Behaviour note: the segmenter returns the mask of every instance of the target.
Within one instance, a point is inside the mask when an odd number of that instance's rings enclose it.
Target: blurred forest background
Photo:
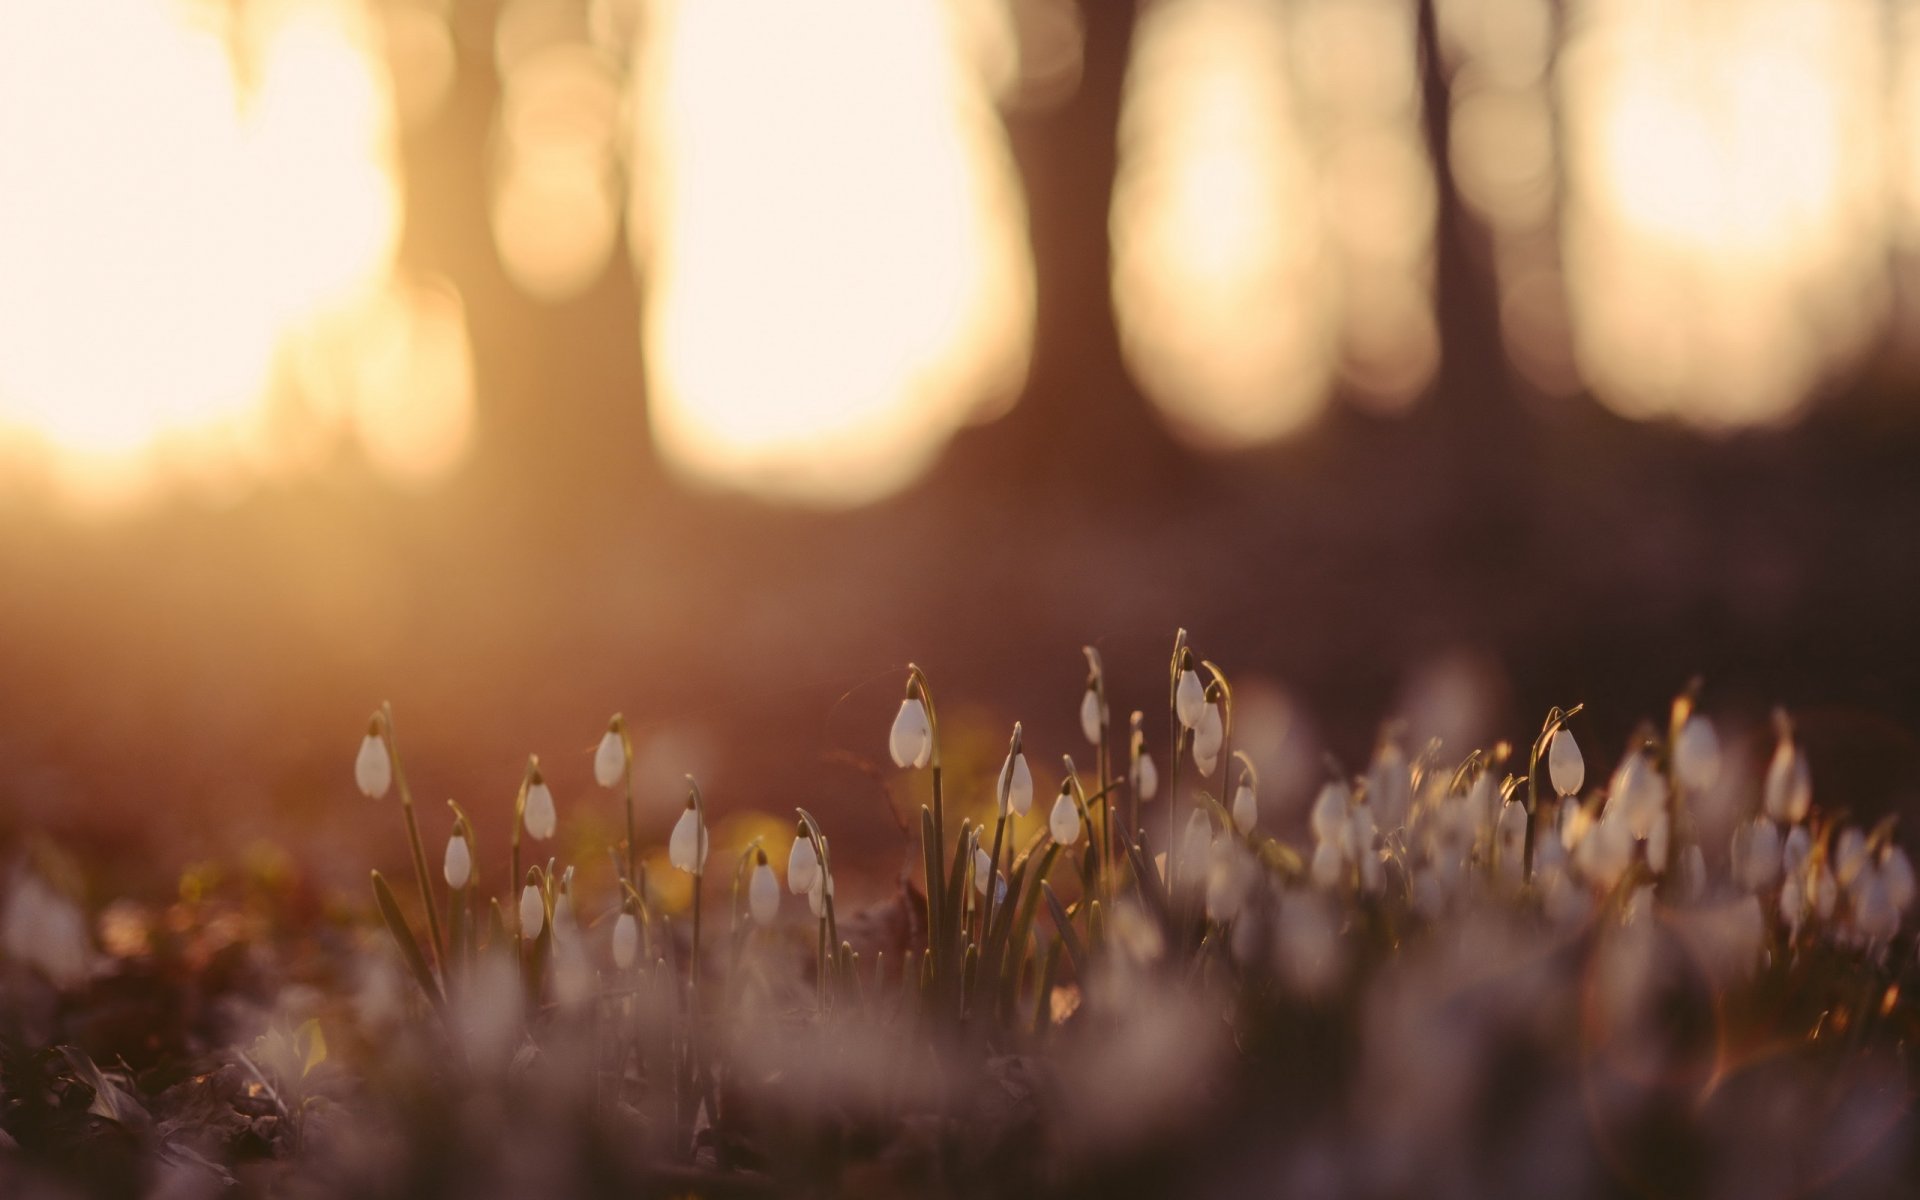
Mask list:
[[[1271,820],[1298,810],[1330,751],[1356,768],[1389,715],[1418,736],[1528,736],[1549,704],[1588,703],[1581,736],[1601,763],[1698,672],[1708,710],[1757,730],[1776,701],[1799,712],[1821,790],[1870,815],[1920,795],[1920,4],[1884,0],[839,0],[777,5],[734,0],[19,0],[0,10],[0,845],[40,832],[117,865],[128,890],[168,879],[181,863],[274,846],[335,885],[360,889],[369,857],[399,865],[397,817],[354,794],[349,764],[369,711],[391,698],[407,766],[436,838],[445,795],[473,811],[494,870],[524,755],[540,753],[560,803],[564,857],[591,859],[617,817],[588,760],[610,712],[635,726],[652,827],[663,841],[690,769],[718,814],[812,806],[885,885],[897,840],[883,813],[883,739],[910,658],[928,669],[966,770],[987,774],[1019,717],[1038,766],[1080,747],[1074,718],[1090,642],[1164,754],[1164,659],[1178,624],[1241,682],[1248,742],[1269,765]]]

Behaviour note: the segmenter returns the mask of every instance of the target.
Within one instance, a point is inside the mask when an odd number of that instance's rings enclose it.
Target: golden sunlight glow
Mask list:
[[[1338,378],[1362,400],[1399,407],[1424,388],[1438,357],[1429,296],[1433,186],[1418,134],[1411,8],[1379,0],[1312,0],[1287,7],[1247,0],[1155,0],[1143,9],[1125,91],[1112,218],[1116,317],[1130,369],[1179,431],[1203,446],[1255,445],[1296,428],[1318,413]]]
[[[1783,420],[1856,356],[1885,317],[1887,212],[1882,12],[1871,0],[1613,0],[1582,4],[1561,67],[1569,194],[1563,238],[1576,357],[1582,376],[1605,403],[1634,416],[1678,415],[1712,427]]]
[[[1025,374],[1035,302],[1024,211],[986,79],[945,0],[845,0],[799,5],[730,0],[658,0],[641,23],[629,231],[642,288],[649,411],[657,444],[669,463],[694,479],[812,503],[847,505],[882,495],[914,479],[958,426],[1002,411]]]
[[[227,477],[261,472],[296,454],[289,442],[314,434],[313,421],[291,423],[281,389],[290,361],[362,308],[381,303],[396,253],[401,205],[394,146],[395,104],[374,18],[362,3],[278,0],[229,9],[156,0],[63,0],[11,25],[0,43],[0,447],[10,476],[39,475],[85,502],[110,503],[135,497],[166,481],[217,486]],[[359,421],[362,437],[382,433]]]

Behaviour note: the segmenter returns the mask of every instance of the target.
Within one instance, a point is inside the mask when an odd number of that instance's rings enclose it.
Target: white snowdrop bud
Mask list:
[[[1195,763],[1203,776],[1210,777],[1216,767],[1224,741],[1224,727],[1219,702],[1206,702],[1203,708],[1193,735],[1192,750]]]
[[[1663,810],[1655,818],[1653,824],[1646,837],[1646,859],[1649,867],[1656,873],[1665,873],[1668,863],[1671,833],[1671,819],[1669,814]]]
[[[1624,820],[1631,833],[1638,838],[1646,838],[1658,816],[1665,810],[1667,799],[1667,785],[1643,751],[1635,750],[1626,756],[1616,771],[1610,784],[1607,816]]]
[[[1351,795],[1345,784],[1338,781],[1329,781],[1318,793],[1310,818],[1312,832],[1318,842],[1339,842],[1347,829]]]
[[[467,838],[457,832],[449,838],[444,856],[443,873],[449,887],[457,890],[465,888],[470,880],[472,864],[470,847]]]
[[[1336,839],[1324,839],[1318,842],[1311,862],[1310,871],[1311,878],[1315,885],[1324,888],[1337,886],[1344,874],[1346,863],[1340,841]]]
[[[1083,694],[1079,712],[1080,723],[1083,734],[1090,744],[1096,745],[1100,742],[1103,728],[1106,723],[1104,709],[1097,690],[1091,680]]]
[[[1064,846],[1070,846],[1078,842],[1082,829],[1082,821],[1068,789],[1063,787],[1049,816],[1049,831],[1054,841]]]
[[[1772,887],[1779,881],[1783,855],[1782,839],[1778,827],[1763,815],[1737,829],[1734,860],[1739,881],[1750,891],[1760,891]]]
[[[604,788],[613,788],[621,782],[624,776],[627,762],[622,718],[617,715],[611,721],[596,750],[594,762],[595,781]]]
[[[1574,853],[1574,861],[1588,881],[1609,892],[1616,886],[1631,864],[1634,845],[1632,834],[1623,820],[1610,820],[1602,817],[1582,840]]]
[[[1243,835],[1249,834],[1255,826],[1258,816],[1257,801],[1252,787],[1247,782],[1242,782],[1235,791],[1232,803],[1232,817],[1235,829]]]
[[[1905,850],[1898,846],[1891,846],[1887,851],[1880,865],[1880,873],[1886,885],[1890,902],[1897,912],[1904,913],[1909,909],[1915,897],[1916,882],[1913,865]]]
[[[814,844],[802,825],[802,831],[796,836],[790,853],[787,871],[787,886],[793,894],[801,894],[811,890],[819,873],[819,859]]]
[[[530,940],[539,937],[545,926],[545,909],[543,897],[537,885],[529,883],[523,887],[519,903],[519,913],[522,936]]]
[[[1798,823],[1807,817],[1811,800],[1811,783],[1807,760],[1790,738],[1782,737],[1779,741],[1765,777],[1763,796],[1766,814],[1774,820],[1784,824]]]
[[[1717,778],[1720,767],[1720,745],[1712,722],[1696,712],[1684,722],[1676,738],[1673,750],[1675,772],[1682,785],[1690,791],[1703,791],[1711,787]]]
[[[1202,863],[1211,850],[1213,839],[1212,823],[1204,812],[1196,808],[1190,814],[1184,833],[1181,852],[1184,862],[1191,864]]]
[[[891,757],[897,767],[924,768],[930,760],[932,747],[932,732],[926,708],[920,697],[914,696],[903,700],[890,731],[889,746]]]
[[[997,788],[999,811],[1004,814],[1009,811],[1019,816],[1025,816],[1030,812],[1033,799],[1033,781],[1031,771],[1024,753],[1010,753],[1002,767]]]
[[[1175,695],[1175,708],[1176,716],[1183,728],[1190,730],[1197,728],[1205,701],[1204,689],[1195,670],[1189,667],[1180,672]]]
[[[616,968],[623,971],[631,968],[637,959],[639,935],[637,918],[633,913],[623,911],[617,918],[612,931],[612,956]]]
[[[975,890],[981,896],[985,897],[992,874],[992,859],[986,849],[976,846],[973,861],[972,883]]]
[[[1870,861],[1865,834],[1857,827],[1849,826],[1842,830],[1838,838],[1833,858],[1834,870],[1841,887],[1851,888],[1861,870]]]
[[[1500,874],[1510,884],[1519,882],[1523,874],[1527,817],[1524,806],[1517,802],[1508,802],[1501,811],[1496,828],[1497,862]]]
[[[708,833],[693,803],[690,799],[671,832],[669,842],[669,859],[672,866],[691,875],[702,875],[709,850]]]
[[[1890,939],[1899,929],[1900,913],[1893,903],[1888,885],[1881,870],[1869,864],[1859,875],[1854,891],[1854,916],[1857,932],[1870,943],[1879,943]]]
[[[1585,766],[1582,753],[1571,731],[1563,726],[1556,731],[1549,744],[1547,757],[1551,782],[1556,792],[1563,797],[1577,795],[1585,780]]]
[[[1785,874],[1793,874],[1803,865],[1811,852],[1812,845],[1810,831],[1803,825],[1795,825],[1789,831],[1784,840],[1782,851],[1782,869]]]
[[[546,840],[552,838],[557,828],[557,820],[552,793],[537,769],[533,773],[528,786],[524,804],[523,823],[527,834],[536,840]]]
[[[762,850],[757,855],[757,862],[752,872],[749,884],[749,908],[753,920],[757,925],[766,926],[772,924],[778,912],[780,900],[779,881]]]
[[[387,747],[376,717],[360,745],[355,764],[355,778],[358,789],[368,798],[379,799],[384,797],[390,788],[392,779],[392,764]]]
[[[1157,793],[1158,775],[1153,758],[1143,751],[1134,764],[1132,784],[1138,799],[1142,802],[1152,801]]]

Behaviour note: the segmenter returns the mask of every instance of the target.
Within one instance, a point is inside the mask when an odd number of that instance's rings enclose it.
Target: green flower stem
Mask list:
[[[410,791],[402,765],[395,735],[391,703],[382,703],[382,733],[398,787],[417,880],[426,914],[435,961],[444,970],[446,952],[437,905],[434,899],[425,856]]]

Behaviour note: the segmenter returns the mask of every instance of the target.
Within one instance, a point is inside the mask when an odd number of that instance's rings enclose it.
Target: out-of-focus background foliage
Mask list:
[[[830,0],[4,0],[0,12],[0,841],[38,830],[105,856],[131,888],[180,863],[273,842],[341,886],[360,887],[370,850],[398,862],[393,816],[353,794],[348,767],[368,711],[391,697],[410,776],[425,803],[456,796],[501,840],[524,755],[540,753],[560,801],[565,856],[594,859],[617,817],[588,760],[610,711],[635,726],[651,827],[663,838],[691,769],[718,813],[816,807],[883,877],[894,846],[874,763],[910,657],[932,674],[963,772],[996,760],[1007,720],[1023,718],[1039,764],[1076,745],[1081,642],[1103,648],[1122,708],[1158,706],[1175,624],[1236,673],[1277,819],[1311,787],[1324,748],[1357,765],[1383,716],[1406,716],[1414,734],[1523,734],[1546,706],[1587,700],[1602,758],[1697,671],[1710,709],[1755,726],[1775,700],[1797,707],[1819,779],[1868,811],[1920,791],[1920,255],[1920,4],[1903,0]]]

